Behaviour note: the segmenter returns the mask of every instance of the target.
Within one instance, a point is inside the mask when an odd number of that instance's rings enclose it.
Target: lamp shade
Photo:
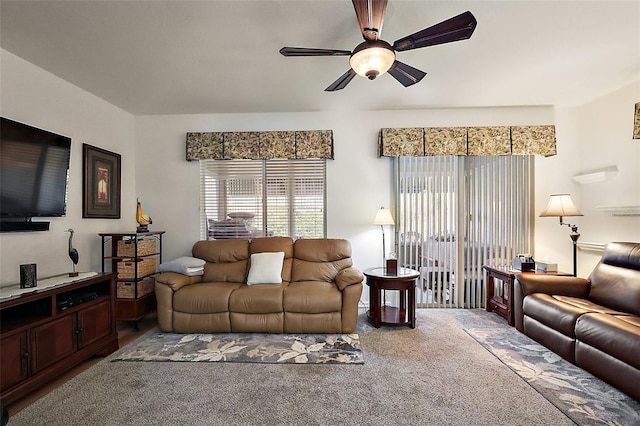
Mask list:
[[[540,215],[540,217],[552,217],[575,216],[584,216],[576,207],[571,198],[570,194],[555,194],[550,196],[550,199],[546,208]]]
[[[389,44],[383,41],[379,40],[377,41],[368,41],[361,44],[355,49],[349,60],[351,68],[359,75],[373,80],[379,75],[383,74],[390,69],[395,60],[395,53]]]
[[[386,209],[382,206],[377,212],[374,221],[374,225],[394,225],[394,221],[392,216],[390,210]]]

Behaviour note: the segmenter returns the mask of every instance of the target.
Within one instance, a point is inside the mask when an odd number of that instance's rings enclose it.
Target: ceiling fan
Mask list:
[[[288,57],[311,56],[350,56],[349,61],[351,68],[324,90],[334,91],[343,89],[357,74],[372,80],[388,71],[396,80],[406,87],[410,86],[420,81],[427,73],[399,61],[395,59],[396,52],[409,50],[457,41],[470,38],[476,27],[477,22],[472,13],[468,11],[410,35],[396,40],[392,45],[380,38],[385,13],[388,0],[352,0],[361,32],[365,41],[358,45],[353,51],[330,49],[291,47],[284,47],[279,50],[281,54]]]

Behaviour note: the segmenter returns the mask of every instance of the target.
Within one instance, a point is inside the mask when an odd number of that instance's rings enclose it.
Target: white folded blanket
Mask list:
[[[159,269],[160,272],[175,272],[190,276],[200,275],[204,275],[204,266],[206,262],[201,259],[193,257],[184,256],[165,263],[160,264]]]

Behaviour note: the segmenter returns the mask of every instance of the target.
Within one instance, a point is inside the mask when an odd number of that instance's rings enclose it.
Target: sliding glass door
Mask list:
[[[485,307],[484,273],[482,269],[483,264],[508,265],[517,253],[529,252],[532,244],[532,225],[530,204],[533,179],[533,156],[524,156],[433,157],[399,157],[394,159],[396,235],[396,247],[400,265],[421,271],[417,298],[419,306],[434,307]]]

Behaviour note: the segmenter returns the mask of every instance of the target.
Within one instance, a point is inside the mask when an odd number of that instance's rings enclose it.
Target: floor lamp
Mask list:
[[[577,277],[577,241],[580,236],[577,225],[573,225],[563,222],[563,216],[584,216],[577,208],[573,202],[569,194],[555,194],[550,196],[549,202],[545,210],[540,215],[540,217],[559,217],[560,225],[566,225],[570,227],[571,231],[570,236],[573,243],[573,275]]]
[[[374,225],[380,225],[382,234],[383,254],[383,263],[386,258],[385,239],[384,229],[384,225],[394,225],[394,221],[392,216],[390,210],[381,207],[377,212],[374,221]]]

